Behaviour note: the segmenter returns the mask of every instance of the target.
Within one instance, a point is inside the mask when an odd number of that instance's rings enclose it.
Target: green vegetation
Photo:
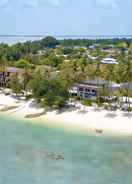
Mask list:
[[[11,77],[10,87],[12,90],[16,95],[17,97],[20,93],[21,94],[23,86],[22,85],[22,84],[19,79],[18,76],[15,75]]]
[[[132,112],[132,107],[129,107],[128,110],[130,112]]]
[[[89,99],[85,100],[83,100],[82,103],[83,105],[88,106],[92,106],[93,100]]]
[[[41,40],[32,42],[18,43],[10,46],[6,44],[0,43],[0,68],[3,72],[7,66],[17,67],[23,70],[23,78],[21,81],[17,76],[13,76],[10,82],[10,86],[17,95],[23,91],[30,91],[34,97],[38,101],[44,106],[60,107],[64,106],[67,102],[69,97],[68,92],[70,88],[74,85],[83,81],[87,79],[94,79],[101,78],[105,80],[110,84],[111,82],[124,83],[132,83],[132,39],[112,39],[90,40],[86,39],[68,40],[57,40],[54,38],[49,36]],[[125,95],[129,103],[129,98],[132,97],[132,91],[129,87],[125,87],[117,91],[116,94],[111,93],[111,96],[114,95],[122,97]],[[106,65],[100,63],[101,59],[110,55],[110,56],[117,59],[119,63],[118,65],[114,65],[110,64]],[[108,89],[106,86],[105,88],[98,91],[97,98],[97,104],[101,104],[101,96],[109,96]],[[82,103],[86,105],[91,105],[92,101],[90,100],[86,100]],[[93,44],[94,49],[88,47]],[[92,57],[97,57],[96,59],[92,59]]]
[[[45,79],[40,79],[38,82],[37,78],[36,78],[32,80],[32,91],[35,99],[37,99],[37,101],[41,103],[42,106],[46,106],[50,107],[59,108],[63,107],[68,99],[68,93],[66,87],[65,87],[60,79],[51,79],[53,78]]]

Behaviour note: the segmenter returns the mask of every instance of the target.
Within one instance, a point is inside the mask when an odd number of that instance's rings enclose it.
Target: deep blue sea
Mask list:
[[[132,137],[103,135],[91,134],[92,133],[85,134],[82,132],[73,132],[58,128],[50,128],[46,125],[42,125],[35,123],[34,124],[6,116],[0,115],[0,184],[132,184]]]

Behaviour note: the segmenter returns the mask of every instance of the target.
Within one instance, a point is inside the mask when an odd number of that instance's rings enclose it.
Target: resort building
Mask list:
[[[100,79],[95,79],[97,80],[89,80],[85,81],[78,85],[78,96],[85,99],[86,98],[90,98],[95,99],[97,97],[98,93],[99,90],[104,88],[106,84],[106,83],[105,81]]]
[[[112,84],[108,84],[108,81],[103,80],[99,78],[99,79],[92,80],[88,80],[76,85],[77,86],[72,87],[69,92],[71,96],[75,96],[85,99],[96,99],[98,95],[99,92],[107,87],[107,88],[109,91],[109,95],[111,95],[113,91],[114,91],[120,88],[120,84],[119,84],[112,82],[110,83]]]
[[[7,87],[8,86],[12,76],[14,76],[12,75],[18,76],[18,77],[21,81],[23,77],[24,70],[19,68],[13,67],[5,67],[7,68],[0,69],[0,87]]]
[[[98,58],[99,57],[92,56],[89,54],[87,55],[90,60],[97,60]]]
[[[101,63],[104,64],[118,64],[118,63],[117,59],[112,58],[108,57],[110,58],[105,58],[101,60]]]
[[[94,45],[89,45],[89,47],[87,48],[92,49],[96,49],[96,46]]]
[[[44,50],[38,50],[36,54],[34,55],[39,56],[43,56],[46,52],[46,50],[42,49]]]
[[[101,45],[96,43],[91,45],[90,45],[87,47],[91,50],[93,50],[100,46]]]

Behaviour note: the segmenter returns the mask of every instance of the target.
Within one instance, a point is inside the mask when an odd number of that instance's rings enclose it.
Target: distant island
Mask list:
[[[59,39],[117,39],[115,38],[120,39],[131,39],[132,37],[132,35],[125,34],[123,35],[119,34],[121,35],[53,35],[54,38]],[[35,38],[39,37],[37,38],[43,38],[47,37],[47,35],[39,34],[0,34],[0,37],[19,37],[17,38],[22,37],[28,37],[26,38],[35,37],[33,38],[37,37]]]

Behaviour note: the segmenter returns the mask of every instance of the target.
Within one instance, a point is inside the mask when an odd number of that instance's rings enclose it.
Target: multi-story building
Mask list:
[[[68,92],[70,92],[71,96],[77,96],[84,99],[96,99],[98,95],[99,92],[107,87],[108,88],[110,93],[115,90],[119,88],[120,86],[120,85],[113,82],[110,84],[107,83],[109,82],[101,79],[96,79],[94,80],[89,80],[82,82],[79,84],[78,84],[71,88],[72,89]]]
[[[0,70],[0,87],[8,87],[10,81],[12,76],[14,75],[18,77],[18,79],[22,80],[23,75],[24,71],[24,70],[19,68],[13,67],[6,67],[1,69]]]

